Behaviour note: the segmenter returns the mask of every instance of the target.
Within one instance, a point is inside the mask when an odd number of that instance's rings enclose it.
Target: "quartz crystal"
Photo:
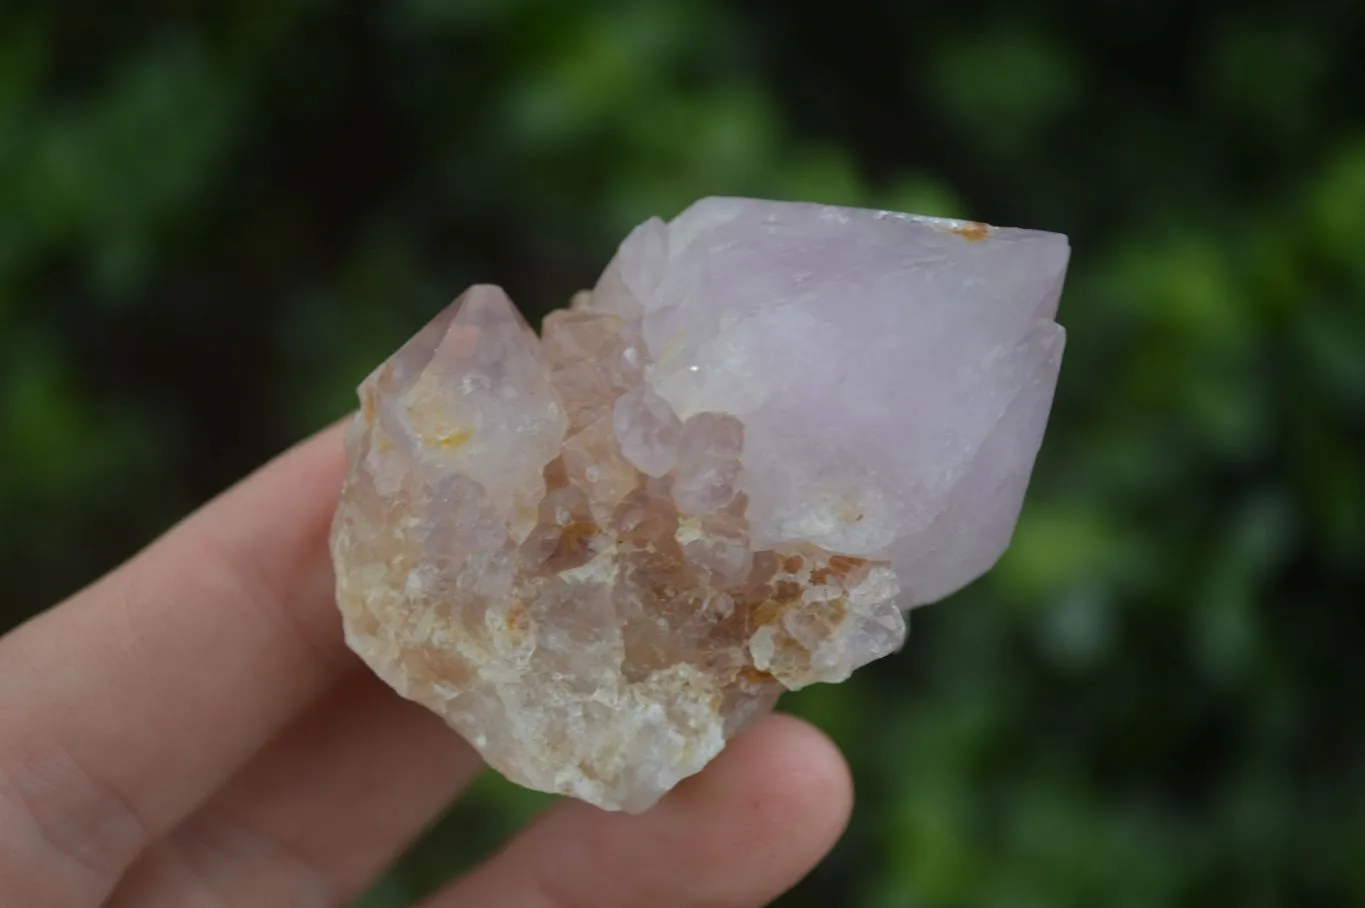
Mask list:
[[[715,756],[729,737],[772,708],[781,691],[837,681],[903,645],[909,608],[944,597],[990,568],[1009,542],[1050,409],[1065,337],[1054,317],[1069,256],[1061,235],[877,211],[731,198],[707,198],[667,223],[652,218],[629,234],[595,288],[547,317],[538,339],[500,288],[473,286],[365,380],[346,444],[350,467],[332,533],[338,597],[349,645],[396,691],[438,713],[508,779],[613,809],[640,811]]]

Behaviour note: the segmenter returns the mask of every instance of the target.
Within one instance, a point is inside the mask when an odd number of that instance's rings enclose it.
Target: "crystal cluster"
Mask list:
[[[594,289],[548,317],[538,339],[498,287],[473,286],[364,381],[347,441],[349,470],[332,534],[338,598],[349,644],[387,684],[441,715],[509,779],[614,809],[640,811],[717,755],[727,738],[772,707],[781,691],[838,680],[903,644],[908,608],[945,596],[988,569],[1008,544],[1046,423],[1065,337],[1054,318],[1069,253],[1062,236],[876,211],[730,198],[707,198],[667,223],[651,219],[630,234]]]

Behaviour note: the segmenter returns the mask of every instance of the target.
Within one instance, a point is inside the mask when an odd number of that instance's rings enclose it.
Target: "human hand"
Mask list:
[[[0,639],[0,905],[12,908],[337,906],[356,897],[481,767],[475,752],[433,715],[391,693],[345,650],[335,607],[326,537],[344,465],[335,427],[298,446],[197,512],[132,560],[66,602]],[[846,823],[852,793],[845,764],[832,744],[809,725],[774,715],[736,739],[710,766],[640,817],[606,813],[578,802],[558,802],[495,856],[425,904],[430,908],[586,908],[761,905],[795,883],[831,846]]]

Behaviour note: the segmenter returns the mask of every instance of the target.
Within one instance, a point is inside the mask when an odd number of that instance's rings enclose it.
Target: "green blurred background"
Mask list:
[[[1070,233],[1075,253],[1061,314],[1071,336],[1051,429],[1013,548],[992,574],[948,603],[915,613],[908,649],[839,687],[812,689],[785,701],[834,735],[854,764],[861,804],[838,851],[781,906],[1365,906],[1365,31],[1365,5],[1355,2],[1068,0],[920,3],[795,0],[629,3],[534,0],[233,0],[203,5],[165,0],[0,3],[0,629],[46,606],[125,558],[183,513],[286,444],[346,410],[359,378],[469,282],[502,282],[533,320],[590,283],[630,225],[708,194],[748,194],[948,214]],[[491,849],[544,801],[489,777],[361,903],[368,908],[405,906]]]

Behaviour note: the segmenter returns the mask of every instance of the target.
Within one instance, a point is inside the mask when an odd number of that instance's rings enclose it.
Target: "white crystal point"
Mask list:
[[[349,470],[332,533],[338,597],[349,644],[389,685],[440,714],[509,779],[614,809],[641,811],[716,755],[729,737],[771,708],[782,690],[839,680],[903,644],[906,608],[947,595],[989,568],[1009,542],[1050,408],[1065,335],[1053,321],[1067,261],[1067,243],[1058,235],[873,211],[740,199],[704,199],[669,223],[648,220],[629,235],[593,290],[545,320],[542,342],[531,333],[501,289],[474,286],[364,381],[347,444]]]
[[[616,438],[626,459],[649,476],[662,477],[674,467],[683,433],[683,425],[668,403],[656,393],[648,383],[642,383],[616,399],[613,409],[613,426]]]
[[[635,228],[622,243],[615,258],[604,271],[591,296],[595,310],[629,318],[637,318],[641,312],[641,301],[652,295],[663,278],[668,264],[668,241],[669,229],[660,218],[651,218]]]
[[[708,198],[695,203],[669,224],[668,264],[654,292],[641,296],[643,334],[653,359],[648,381],[682,419],[706,410],[732,413],[745,427],[745,484],[755,545],[801,539],[838,552],[888,558],[897,566],[907,603],[922,604],[949,594],[989,568],[1007,546],[1047,418],[1065,335],[1053,321],[1070,252],[1065,236],[870,210],[732,198]],[[644,249],[626,243],[611,268],[643,270]]]
[[[738,490],[743,444],[743,424],[732,415],[709,412],[693,414],[681,427],[677,451],[673,491],[673,499],[683,513],[701,514],[722,508],[733,499]]]
[[[378,410],[382,401],[398,404],[382,408],[384,437],[400,448],[395,458],[428,465],[444,474],[461,475],[476,482],[512,524],[516,535],[524,535],[543,492],[541,473],[545,464],[558,454],[567,426],[563,406],[538,351],[540,342],[500,287],[479,285],[466,291],[367,380],[360,393],[366,406]]]

